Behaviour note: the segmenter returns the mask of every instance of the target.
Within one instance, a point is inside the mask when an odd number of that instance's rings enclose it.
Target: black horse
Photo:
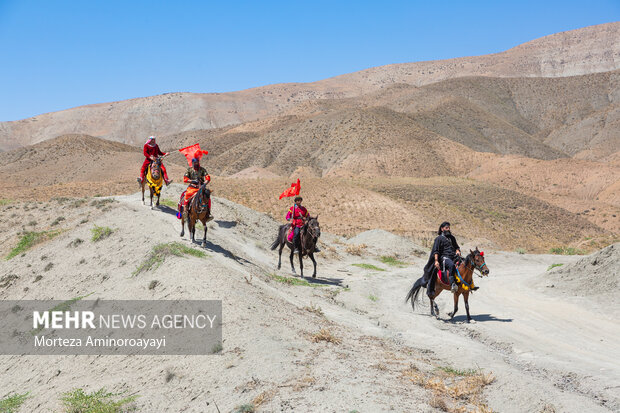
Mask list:
[[[320,228],[318,220],[318,216],[314,217],[308,217],[304,225],[300,230],[298,250],[301,275],[303,278],[303,256],[309,256],[313,263],[314,269],[312,277],[316,279],[316,262],[314,257],[314,253],[316,249],[316,244],[320,235]],[[292,274],[296,273],[294,268],[293,259],[295,247],[287,238],[287,234],[290,224],[284,224],[279,227],[278,234],[276,239],[271,246],[271,250],[275,250],[279,245],[279,254],[278,269],[281,269],[281,256],[284,246],[287,245],[290,249],[290,259]]]

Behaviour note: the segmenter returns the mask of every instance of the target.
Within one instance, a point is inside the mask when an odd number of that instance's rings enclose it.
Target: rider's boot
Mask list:
[[[173,180],[173,179],[166,179],[164,180],[166,185],[167,186],[174,181]]]
[[[450,274],[449,278],[451,286],[451,291],[452,293],[456,293],[458,290],[458,286],[456,283],[455,277],[451,274]]]

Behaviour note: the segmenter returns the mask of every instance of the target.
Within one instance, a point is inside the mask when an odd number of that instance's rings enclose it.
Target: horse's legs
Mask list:
[[[279,257],[277,269],[279,270],[281,267],[281,259],[282,251],[285,245],[284,243],[280,243],[279,250]]]
[[[450,317],[452,319],[458,310],[458,306],[459,294],[458,292],[453,294],[454,300],[454,308],[453,312],[448,313],[448,314]]]
[[[206,241],[207,231],[206,218],[204,223],[203,221],[204,230],[203,241],[202,246],[206,248]]]
[[[301,249],[300,247],[298,254],[299,258],[300,270],[300,274],[302,278],[304,277],[303,272],[303,262]]]
[[[191,240],[194,244],[195,242],[195,233],[196,221],[195,221],[191,218],[190,217],[188,224],[188,229],[190,230],[191,236]]]
[[[143,205],[145,205],[145,201],[144,194],[145,189],[144,180],[141,184],[142,195],[142,199]]]
[[[315,259],[312,252],[311,254],[310,252],[309,256],[313,263],[314,269],[312,277],[315,278],[316,278],[316,267],[317,265]]]
[[[181,237],[185,236],[184,235],[185,219],[184,215],[182,214],[181,222],[182,224],[182,230],[180,234]]]
[[[431,315],[437,317],[435,318],[439,318],[439,310],[438,306],[433,299],[429,297],[430,299],[430,301]]]
[[[293,260],[294,254],[294,249],[291,249],[290,256],[291,269],[293,274],[297,274],[296,273],[294,266]]]
[[[469,323],[471,320],[468,301],[469,292],[464,292],[463,294],[464,302],[466,310],[467,316],[467,322]]]
[[[161,191],[157,196],[156,206],[159,206],[160,205],[160,201]]]

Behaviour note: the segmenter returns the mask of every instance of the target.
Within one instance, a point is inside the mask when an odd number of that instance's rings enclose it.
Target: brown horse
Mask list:
[[[142,201],[145,206],[145,197],[144,199],[145,186],[148,184],[150,192],[150,203],[151,209],[154,209],[153,202],[154,194],[157,198],[155,207],[160,205],[160,199],[161,191],[163,184],[163,178],[161,168],[162,161],[162,157],[158,156],[155,161],[151,161],[149,165],[144,179],[140,182],[142,193]]]
[[[184,208],[187,212],[183,211],[182,216],[182,230],[180,236],[184,236],[184,231],[185,221],[187,218],[188,224],[188,230],[191,235],[191,239],[195,244],[195,227],[196,221],[200,220],[202,222],[204,229],[204,233],[202,242],[202,246],[206,247],[207,223],[213,219],[210,215],[210,199],[211,191],[206,188],[207,183],[203,183],[200,187],[198,191]]]
[[[471,321],[469,309],[468,299],[470,291],[478,289],[473,284],[473,273],[475,269],[479,270],[482,276],[488,276],[489,270],[485,262],[484,257],[477,248],[473,251],[470,250],[470,254],[457,264],[457,278],[458,290],[453,294],[454,298],[454,310],[448,314],[451,320],[458,310],[458,301],[461,294],[463,295],[467,316],[467,323]],[[439,317],[439,309],[434,299],[444,290],[450,290],[451,286],[443,282],[437,275],[432,275],[438,277],[433,295],[430,299],[430,303],[431,315]],[[406,297],[406,301],[411,300],[412,308],[415,310],[414,304],[422,287],[426,287],[427,281],[422,277],[416,281]]]
[[[299,262],[300,266],[301,276],[303,279],[303,262],[302,258],[307,255],[313,262],[314,269],[312,277],[316,279],[316,262],[314,256],[317,241],[320,236],[320,228],[317,215],[316,217],[308,217],[303,227],[301,228],[299,237],[300,243],[298,247]],[[290,259],[292,274],[296,273],[293,262],[294,251],[295,249],[292,242],[288,241],[287,234],[290,224],[284,224],[279,227],[278,234],[276,239],[271,246],[271,251],[279,247],[279,254],[278,269],[281,269],[281,256],[284,246],[287,245],[290,249]]]

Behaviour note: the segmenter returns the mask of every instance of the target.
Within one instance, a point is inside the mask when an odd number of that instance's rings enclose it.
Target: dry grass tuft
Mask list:
[[[310,376],[306,376],[301,379],[297,382],[292,387],[294,391],[300,391],[312,386],[316,383],[316,379],[315,378]]]
[[[410,380],[415,384],[424,388],[432,392],[433,396],[428,405],[446,412],[455,413],[475,412],[482,413],[490,413],[493,411],[482,401],[482,391],[485,386],[491,384],[496,378],[490,373],[485,374],[481,371],[466,375],[459,374],[444,370],[438,374],[421,372],[412,365],[401,372],[402,376]],[[470,409],[474,406],[474,410]]]
[[[275,390],[271,390],[267,391],[264,391],[257,396],[253,399],[252,404],[255,408],[257,408],[263,404],[270,401],[272,399],[276,392]]]
[[[348,254],[360,256],[364,254],[366,250],[367,246],[366,244],[361,244],[355,245],[357,244],[351,244],[353,245],[348,245],[345,250]]]
[[[321,317],[325,317],[324,316],[323,310],[319,306],[312,304],[309,306],[304,306],[303,309],[307,311],[315,314]]]
[[[447,412],[450,411],[446,402],[444,398],[436,394],[433,394],[433,395],[430,401],[429,400],[429,405],[434,408]]]
[[[340,344],[342,340],[338,338],[333,335],[329,329],[323,328],[318,332],[311,336],[311,341],[315,343],[317,343],[321,341],[324,341],[329,342],[335,344]]]

